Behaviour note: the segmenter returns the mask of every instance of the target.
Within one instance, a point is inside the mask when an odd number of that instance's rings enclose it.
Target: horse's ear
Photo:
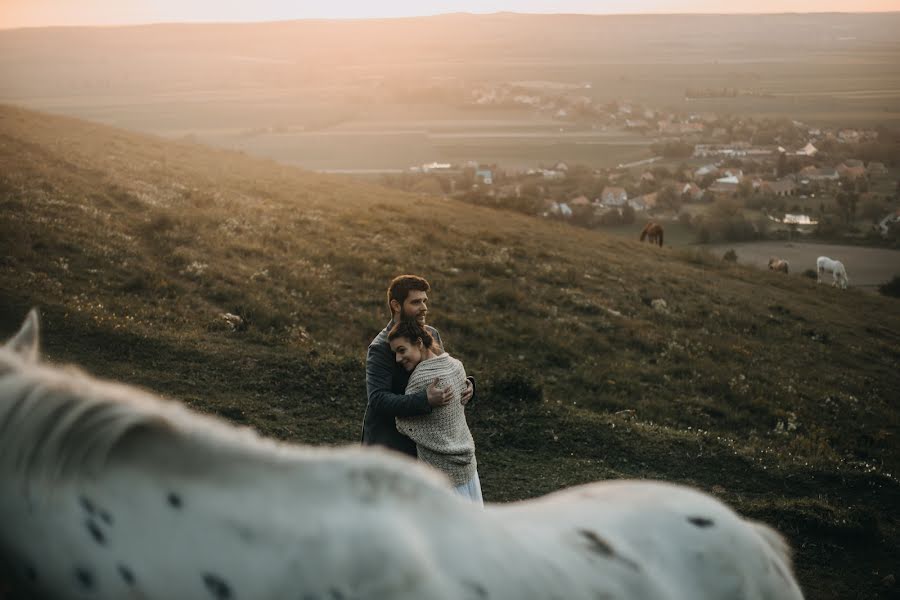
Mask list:
[[[8,348],[29,362],[36,362],[38,358],[39,342],[39,317],[36,309],[32,308],[26,317],[19,331],[4,345]]]

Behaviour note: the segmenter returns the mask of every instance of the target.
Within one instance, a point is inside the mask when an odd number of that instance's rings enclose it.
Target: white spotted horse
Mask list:
[[[617,481],[575,487],[532,500],[480,509],[452,492],[449,481],[426,466],[388,452],[358,448],[313,448],[281,444],[126,385],[101,381],[75,369],[42,364],[37,353],[37,317],[33,310],[20,332],[0,352],[0,594],[1,598],[203,600],[545,599],[801,599],[785,542],[773,529],[741,518],[718,500],[691,489],[661,482]]]
[[[847,275],[846,270],[842,262],[823,256],[819,256],[816,261],[817,267],[817,283],[821,283],[825,273],[832,273],[832,286],[839,286],[843,289],[846,289],[849,283],[849,279]]]

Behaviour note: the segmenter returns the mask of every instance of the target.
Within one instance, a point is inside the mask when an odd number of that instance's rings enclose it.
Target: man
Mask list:
[[[415,319],[428,330],[442,349],[443,343],[437,330],[425,324],[429,286],[425,279],[412,275],[400,275],[390,283],[387,293],[388,303],[392,317],[386,328],[380,332],[368,347],[366,366],[366,384],[368,401],[363,426],[362,441],[363,445],[379,445],[417,457],[416,443],[396,429],[395,418],[429,414],[433,407],[446,405],[452,398],[452,391],[448,385],[446,389],[439,388],[436,380],[424,390],[410,395],[404,395],[410,374],[397,363],[388,341],[388,334],[395,323],[401,318]],[[474,379],[470,376],[461,401],[465,406],[474,396]]]

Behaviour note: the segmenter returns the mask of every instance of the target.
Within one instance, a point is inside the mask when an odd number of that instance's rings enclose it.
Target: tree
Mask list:
[[[681,197],[672,186],[666,186],[657,193],[657,205],[660,206],[666,207],[676,212],[681,208]]]
[[[855,218],[856,208],[859,198],[859,194],[855,192],[840,191],[835,198],[839,211],[840,215],[846,225],[850,225]]]
[[[884,212],[884,205],[878,201],[876,197],[870,197],[863,201],[860,207],[860,216],[872,222],[873,224],[878,222],[878,221]]]
[[[778,162],[776,169],[776,177],[780,179],[785,176],[789,173],[788,168],[788,161],[786,153],[783,152],[779,154]]]

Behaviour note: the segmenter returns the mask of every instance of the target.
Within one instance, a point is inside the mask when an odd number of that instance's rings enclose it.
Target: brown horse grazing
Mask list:
[[[789,265],[788,261],[774,257],[770,257],[768,264],[769,269],[778,272],[789,273]]]
[[[649,222],[643,229],[640,236],[640,241],[644,241],[645,237],[651,244],[656,243],[661,247],[663,246],[663,230],[662,226],[654,222]]]

